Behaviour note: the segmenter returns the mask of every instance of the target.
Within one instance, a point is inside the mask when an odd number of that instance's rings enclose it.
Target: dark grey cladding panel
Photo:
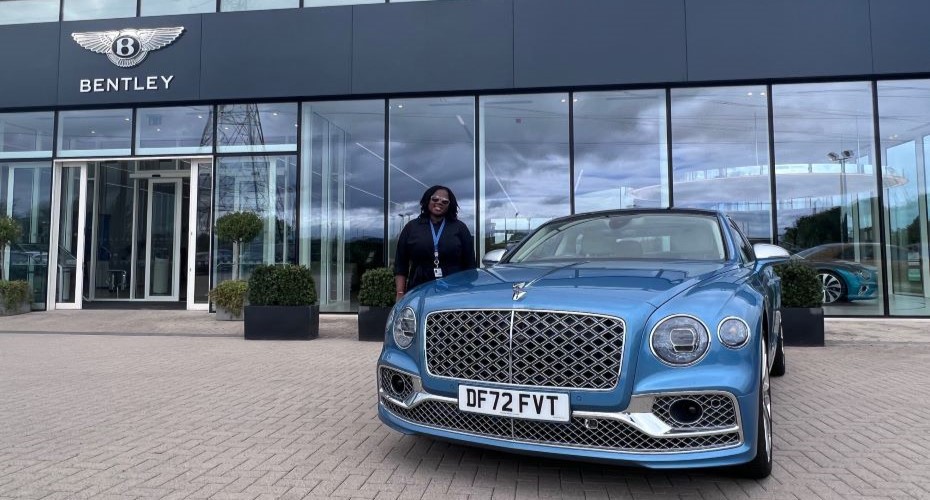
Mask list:
[[[58,98],[60,105],[102,105],[129,106],[139,103],[194,100],[199,98],[201,15],[184,15],[67,22],[61,23]],[[106,54],[93,52],[79,45],[71,35],[78,33],[147,28],[167,28],[183,27],[184,31],[174,42],[159,49],[150,51],[138,65],[128,68],[121,68],[110,61]],[[90,81],[90,88],[94,89],[94,79],[102,91],[81,92],[89,87],[81,82]],[[155,90],[135,90],[140,87],[146,87],[155,82]],[[107,80],[116,84],[116,90],[106,84]],[[166,86],[164,79],[171,80]]]
[[[203,71],[201,91],[203,99],[251,99],[348,94],[350,89],[352,7],[333,7],[224,13],[204,15]]]
[[[503,0],[466,0],[362,5],[354,6],[353,75],[352,92],[357,94],[399,92],[458,91],[509,88],[513,87],[512,28],[512,2]]]
[[[685,81],[686,75],[686,48],[683,0],[515,0],[514,61],[515,82],[517,87],[533,87],[648,83]]]
[[[871,12],[873,43],[874,71],[878,73],[907,73],[930,72],[930,29],[927,24],[930,17],[930,3],[926,0],[872,0],[871,5]]]
[[[0,26],[0,109],[35,106],[54,106],[56,102],[58,66],[57,68],[59,29],[58,23],[43,23],[39,24]]]
[[[689,81],[784,78],[821,77],[869,74],[872,70],[872,54],[870,40],[869,4],[867,0],[685,0],[687,13],[688,59],[688,77]]]

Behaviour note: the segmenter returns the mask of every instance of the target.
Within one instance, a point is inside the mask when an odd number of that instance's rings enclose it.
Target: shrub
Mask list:
[[[7,310],[17,309],[22,302],[31,302],[30,296],[31,292],[30,288],[27,282],[22,280],[14,281],[0,280],[0,296],[3,300],[3,304]]]
[[[218,239],[225,242],[244,243],[249,242],[259,235],[264,225],[258,215],[252,212],[234,212],[222,216],[216,220],[216,234]]]
[[[7,245],[17,240],[21,234],[21,229],[17,221],[11,217],[7,216],[0,216],[0,280],[4,279],[5,274],[4,273],[2,256],[3,256]]]
[[[227,280],[217,285],[214,289],[209,292],[209,299],[217,305],[228,311],[234,316],[241,314],[247,293],[248,289],[248,282],[241,280]]]
[[[820,307],[822,303],[823,293],[822,285],[814,269],[798,260],[792,259],[786,263],[775,266],[774,270],[781,279],[782,307],[789,308],[807,308]]]
[[[317,301],[317,295],[313,278],[310,270],[305,266],[288,264],[284,265],[260,265],[253,270],[248,283],[248,296],[250,305],[281,306],[296,306],[315,305]]]
[[[395,303],[396,291],[394,275],[392,269],[384,267],[366,270],[362,275],[359,296],[359,301],[360,305],[372,307],[390,307]]]

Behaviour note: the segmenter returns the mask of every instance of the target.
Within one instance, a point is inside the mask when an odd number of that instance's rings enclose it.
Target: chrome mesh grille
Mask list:
[[[380,379],[380,387],[386,391],[387,393],[401,401],[405,401],[414,391],[411,376],[399,371],[384,367],[380,367],[379,371]],[[391,379],[394,374],[400,375],[403,382],[401,391],[397,393],[391,383]]]
[[[623,422],[605,419],[594,419],[597,425],[592,425],[591,420],[585,425],[585,419],[573,418],[569,423],[561,423],[514,419],[504,417],[460,412],[455,404],[435,401],[428,401],[408,410],[382,399],[386,408],[398,416],[411,422],[448,430],[534,443],[578,446],[616,451],[647,452],[673,452],[717,449],[737,445],[740,441],[738,432],[705,436],[656,438],[647,435]]]
[[[459,379],[549,387],[592,389],[611,389],[618,381],[624,341],[624,322],[618,318],[565,312],[491,310],[436,311],[426,319],[426,349],[428,370],[432,375]]]
[[[701,430],[728,427],[737,425],[736,409],[732,399],[724,395],[716,394],[702,394],[698,395],[662,396],[656,398],[652,408],[652,412],[670,426],[679,430]],[[681,399],[690,399],[700,404],[704,410],[700,419],[690,424],[684,424],[677,422],[670,416],[669,409],[672,403]]]

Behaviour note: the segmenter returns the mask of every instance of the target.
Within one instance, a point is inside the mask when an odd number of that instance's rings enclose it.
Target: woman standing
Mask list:
[[[407,223],[400,234],[395,255],[394,271],[395,275],[396,295],[398,301],[406,291],[420,284],[464,270],[477,268],[473,239],[467,226],[457,218],[458,206],[454,193],[448,187],[436,185],[426,189],[420,201],[421,215]]]

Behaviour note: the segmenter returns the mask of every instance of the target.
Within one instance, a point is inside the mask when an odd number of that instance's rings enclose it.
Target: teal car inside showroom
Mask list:
[[[784,375],[785,364],[780,315],[780,283],[772,265],[788,258],[788,252],[774,245],[752,244],[726,214],[696,209],[638,209],[583,213],[546,222],[508,251],[493,251],[484,257],[485,268],[458,273],[414,288],[396,304],[386,325],[385,342],[377,367],[379,417],[397,431],[507,451],[654,468],[730,467],[746,477],[768,477],[772,468],[772,423],[770,375]]]

